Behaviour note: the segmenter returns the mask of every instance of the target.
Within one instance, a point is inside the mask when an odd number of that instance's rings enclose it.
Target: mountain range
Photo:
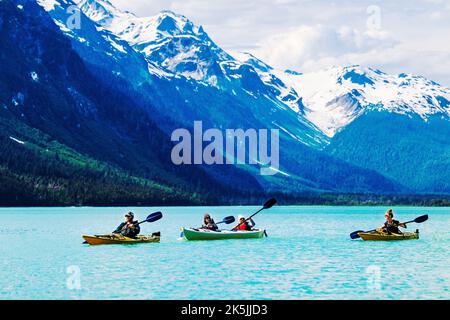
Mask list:
[[[215,43],[204,29],[183,16],[166,10],[153,17],[141,17],[118,9],[108,0],[10,0],[0,2],[1,55],[0,94],[0,126],[2,151],[0,160],[1,204],[166,204],[243,203],[275,193],[294,198],[312,194],[423,195],[450,195],[450,90],[426,78],[410,74],[390,75],[376,69],[360,66],[338,66],[312,73],[278,70],[249,53],[229,54]],[[261,176],[257,167],[248,165],[176,166],[171,163],[170,151],[173,146],[170,135],[177,128],[192,128],[194,121],[200,121],[209,128],[280,129],[280,173],[273,176]]]

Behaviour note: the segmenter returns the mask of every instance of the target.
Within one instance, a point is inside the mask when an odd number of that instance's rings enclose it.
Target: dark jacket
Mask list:
[[[207,224],[202,226],[203,229],[206,229],[214,231],[218,230],[218,227],[212,218],[210,221],[211,222]]]
[[[389,234],[393,233],[396,234],[402,234],[402,233],[398,227],[399,227],[400,222],[396,220],[392,220],[392,223],[389,223],[387,220],[384,224],[384,225],[383,229]]]
[[[125,228],[126,224],[125,222],[121,223],[116,229],[113,233],[114,234],[120,234],[127,237],[134,238],[138,236],[140,232],[140,226],[138,225],[138,221],[133,221],[134,228]]]

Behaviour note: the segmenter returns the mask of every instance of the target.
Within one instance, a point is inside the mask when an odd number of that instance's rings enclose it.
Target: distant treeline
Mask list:
[[[15,175],[4,168],[0,168],[0,207],[55,206],[197,206],[212,205],[216,206],[237,205],[260,205],[270,197],[275,197],[280,205],[318,205],[341,206],[411,206],[450,207],[450,196],[426,195],[377,195],[355,194],[324,194],[290,195],[274,193],[270,194],[243,194],[239,196],[231,196],[213,197],[200,194],[188,194],[175,189],[170,192],[162,191],[154,186],[131,182],[113,175],[100,177],[88,176],[82,174],[70,179],[38,177],[27,175]]]
[[[285,205],[322,205],[345,206],[419,206],[442,207],[450,206],[450,195],[386,195],[364,194],[310,194],[306,195],[280,195],[279,198]]]

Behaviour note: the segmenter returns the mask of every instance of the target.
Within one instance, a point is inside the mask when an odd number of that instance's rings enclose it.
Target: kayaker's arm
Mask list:
[[[120,224],[113,232],[113,234],[120,234],[122,231],[125,225],[124,221],[123,223]]]
[[[402,223],[396,220],[394,220],[394,225],[396,225],[398,227],[407,228],[407,227],[406,223]]]
[[[256,224],[253,219],[250,218],[248,221],[248,226],[251,228],[253,228]]]
[[[129,229],[133,230],[137,235],[140,231],[140,227],[138,222],[136,220],[135,222],[127,224],[123,227],[121,231],[125,231],[125,230]]]
[[[139,224],[133,224],[133,228],[135,231],[135,233],[137,236],[140,232],[140,228]]]
[[[124,222],[119,225],[115,231],[113,231],[113,234],[120,234],[124,231],[128,229],[133,229],[138,235],[140,232],[140,228],[139,224],[136,223],[128,224]]]
[[[218,230],[218,227],[214,220],[212,218],[211,223],[211,229],[214,230]]]

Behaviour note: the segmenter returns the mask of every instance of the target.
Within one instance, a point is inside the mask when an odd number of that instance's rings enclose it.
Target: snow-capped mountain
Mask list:
[[[89,46],[88,42],[79,39],[91,38],[86,33],[94,33],[93,38],[99,37],[94,30],[88,30],[83,23],[82,29],[70,30],[64,25],[67,18],[58,12],[65,11],[68,4],[76,2],[87,20],[86,25],[94,23],[101,39],[110,42],[110,46],[118,51],[117,56],[128,54],[133,57],[137,54],[147,61],[150,76],[165,78],[174,85],[174,78],[180,82],[176,87],[191,86],[178,93],[183,102],[193,103],[191,97],[194,90],[198,91],[200,86],[208,90],[217,97],[216,89],[221,91],[220,95],[227,100],[234,100],[231,104],[242,105],[246,110],[233,109],[245,115],[250,111],[258,123],[239,124],[248,127],[271,127],[279,128],[287,137],[311,146],[321,147],[327,143],[327,137],[303,116],[303,106],[301,100],[292,89],[285,86],[282,81],[262,68],[263,63],[258,64],[255,58],[245,61],[236,59],[217,46],[209,37],[201,26],[197,26],[185,17],[166,10],[153,17],[142,18],[115,8],[108,0],[75,0],[58,0],[62,3],[58,7],[51,4],[55,0],[37,0],[41,5],[46,8],[63,32],[75,39],[75,45],[83,44]],[[142,69],[133,71],[127,70],[129,63],[121,63],[118,72],[128,81],[134,81],[133,73],[142,73]],[[79,50],[91,63],[91,56],[103,51],[97,47],[94,51],[84,48]],[[210,115],[209,119],[217,118],[223,110],[215,111],[211,109],[202,113],[203,117]],[[190,106],[196,111],[189,113],[192,117],[206,106]],[[143,78],[139,83],[152,80]],[[183,108],[185,113],[188,108]]]
[[[235,53],[235,57],[241,62],[245,64],[250,65],[255,69],[263,83],[268,87],[279,100],[287,105],[294,111],[298,113],[303,115],[305,110],[302,99],[298,94],[294,86],[289,86],[284,82],[276,74],[276,70],[264,62],[253,55],[249,53],[245,52]]]
[[[288,104],[294,111],[302,113],[303,107],[301,100],[293,88],[289,88],[271,72],[272,68],[249,53],[243,53],[236,57],[229,54],[215,44],[202,27],[196,25],[186,17],[166,10],[153,17],[138,17],[128,12],[123,12],[115,8],[108,0],[75,0],[83,12],[91,19],[118,37],[127,42],[137,51],[143,53],[149,60],[167,73],[176,76],[181,76],[215,86],[222,89],[234,89],[243,87],[253,96],[257,96],[259,91],[269,94],[284,104]],[[245,81],[259,76],[261,83],[255,83],[255,81]],[[245,86],[250,82],[252,87]]]
[[[161,70],[138,53],[125,41],[121,39],[83,14],[79,15],[80,22],[73,16],[77,14],[74,9],[76,7],[74,2],[70,0],[36,0],[36,2],[46,10],[51,16],[54,22],[65,35],[71,39],[72,45],[82,57],[86,59],[90,65],[98,65],[107,69],[112,77],[131,78],[135,79],[134,84],[140,84],[150,81],[149,76],[156,76],[161,77],[166,75]],[[109,58],[115,61],[114,66],[108,66],[104,63]],[[104,15],[106,11],[100,10]],[[93,4],[97,2],[92,1]]]
[[[389,75],[381,71],[358,66],[336,67],[313,73],[280,72],[249,53],[244,53],[232,56],[216,45],[201,26],[196,25],[184,16],[168,11],[164,11],[153,17],[147,18],[137,17],[131,13],[118,10],[108,0],[76,0],[79,6],[88,17],[130,45],[137,51],[142,53],[152,62],[167,73],[176,76],[182,76],[222,88],[242,87],[253,96],[258,96],[259,92],[267,93],[296,112],[304,116],[330,138],[340,130],[368,110],[385,110],[401,114],[419,114],[424,120],[428,115],[439,113],[449,117],[449,106],[450,94],[448,89],[440,86],[436,83],[419,76],[403,74],[399,75]],[[250,89],[242,79],[256,77],[260,80],[259,86],[252,82]]]
[[[337,132],[368,110],[387,111],[403,115],[419,115],[422,119],[426,120],[428,116],[438,114],[450,119],[450,90],[426,78],[409,74],[389,75],[379,70],[358,66],[349,66],[347,67],[333,67],[329,69],[313,73],[297,74],[282,72],[275,73],[300,94],[306,107],[305,112],[306,117],[330,137],[334,136]]]
[[[282,170],[291,178],[278,181],[273,185],[312,190],[335,190],[345,185],[348,190],[363,192],[374,189],[383,180],[372,173],[379,173],[412,190],[450,192],[449,176],[443,174],[438,180],[435,174],[449,171],[447,161],[450,144],[446,139],[450,121],[449,103],[450,90],[422,77],[404,74],[390,75],[378,70],[359,66],[335,67],[320,71],[305,73],[277,70],[249,53],[228,53],[215,44],[202,27],[195,24],[186,17],[169,11],[164,11],[153,17],[138,17],[131,13],[122,11],[106,0],[37,0],[49,13],[62,32],[71,39],[72,45],[92,71],[127,95],[132,94],[166,133],[178,127],[188,127],[195,120],[203,120],[206,126],[222,128],[279,128],[282,134],[281,153],[283,157]],[[67,8],[75,3],[82,9],[82,28],[70,29],[67,25]],[[429,149],[417,147],[417,140],[426,135],[430,144]],[[387,160],[386,154],[392,154],[393,138],[396,142],[396,157]],[[437,164],[421,161],[433,152]],[[421,176],[414,174],[419,165],[423,167]],[[136,92],[128,90],[128,84],[135,88]],[[428,150],[426,156],[421,150]],[[370,177],[370,183],[363,177]]]
[[[170,11],[164,11],[153,17],[138,17],[131,13],[118,10],[109,0],[74,0],[88,18],[95,23],[101,37],[98,41],[108,42],[110,47],[108,54],[117,57],[139,53],[145,57],[150,74],[166,77],[181,77],[236,94],[240,90],[252,98],[270,100],[276,108],[289,109],[298,114],[299,125],[308,127],[313,131],[320,131],[330,138],[368,110],[385,110],[403,115],[419,114],[425,121],[428,115],[441,114],[445,117],[450,117],[449,105],[450,90],[422,77],[406,74],[390,75],[378,70],[359,66],[335,67],[316,72],[304,73],[276,70],[249,53],[229,54],[216,45],[201,26],[196,25],[186,17]],[[74,3],[69,0],[37,0],[48,11],[55,11],[58,5]],[[57,25],[71,37],[77,32],[79,42],[85,42],[83,31],[77,30],[68,30],[60,20]],[[276,125],[289,134],[308,144],[312,144],[291,131],[291,125],[287,126],[277,120]],[[327,143],[325,138],[315,137],[316,145],[320,147]],[[116,73],[126,72],[121,70]]]
[[[184,16],[176,14],[170,11],[164,11],[153,17],[138,17],[130,13],[121,11],[116,8],[107,0],[96,1],[92,0],[75,0],[86,16],[130,44],[137,51],[142,53],[151,61],[170,74],[179,75],[199,81],[203,81],[212,84],[217,84],[217,76],[221,73],[220,63],[233,59],[212,41],[201,26],[197,26]]]

